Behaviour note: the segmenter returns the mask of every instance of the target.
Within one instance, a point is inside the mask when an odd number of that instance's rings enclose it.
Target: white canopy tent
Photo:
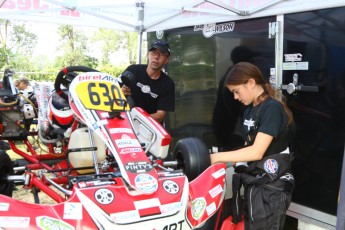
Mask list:
[[[202,25],[251,18],[290,13],[334,7],[345,6],[344,0],[262,0],[258,1],[250,0],[27,0],[23,1],[13,0],[0,0],[0,19],[19,20],[33,21],[96,27],[100,27],[125,31],[135,31],[139,33],[139,47],[141,47],[142,36],[142,32],[160,31],[169,29],[189,26]],[[137,56],[141,57],[141,53]]]

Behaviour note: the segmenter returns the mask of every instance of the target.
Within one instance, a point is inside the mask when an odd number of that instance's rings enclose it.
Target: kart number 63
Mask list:
[[[81,82],[76,86],[76,90],[77,94],[84,106],[88,109],[100,110],[110,112],[113,110],[129,110],[129,106],[128,103],[124,109],[126,99],[119,85],[111,82],[103,81],[90,81],[88,82]]]

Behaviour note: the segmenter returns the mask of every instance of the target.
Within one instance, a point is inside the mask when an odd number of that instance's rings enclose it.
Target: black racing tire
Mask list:
[[[204,142],[197,138],[191,137],[187,137],[189,138],[180,139],[176,144],[174,148],[173,154],[174,158],[178,163],[177,169],[182,169],[186,175],[189,181],[193,180],[209,167],[211,164],[210,160],[210,156],[208,148]]]
[[[14,173],[14,169],[13,171],[12,163],[11,159],[5,151],[0,150],[0,194],[5,195],[11,197],[14,189],[14,183],[7,180],[7,176],[15,174]]]

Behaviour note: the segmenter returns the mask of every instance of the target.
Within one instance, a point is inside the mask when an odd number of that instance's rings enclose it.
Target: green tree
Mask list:
[[[108,29],[100,28],[95,32],[92,40],[98,44],[102,53],[101,62],[102,66],[110,64],[111,60],[110,56],[118,51],[126,50],[128,54],[128,59],[124,62],[132,64],[136,63],[138,47],[137,45],[138,35],[136,32],[129,32],[119,31]],[[125,57],[121,57],[122,59]]]
[[[83,32],[77,29],[70,25],[63,25],[58,28],[58,34],[60,35],[62,44],[60,50],[61,54],[57,56],[56,61],[56,66],[59,67],[79,65],[87,66],[91,68],[95,68],[98,62],[96,58],[89,55],[88,39]]]
[[[32,54],[34,48],[37,42],[37,36],[26,29],[24,22],[4,20],[0,20],[0,68],[2,69],[8,67],[15,69],[18,69],[22,71],[30,71],[31,66],[30,63],[31,62],[30,58]]]

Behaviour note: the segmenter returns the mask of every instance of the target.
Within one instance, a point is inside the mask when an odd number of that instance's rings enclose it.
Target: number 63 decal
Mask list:
[[[126,99],[119,85],[120,84],[115,84],[111,82],[105,81],[88,81],[86,82],[80,82],[76,87],[76,92],[79,98],[85,107],[84,108],[104,111],[111,112],[115,110],[130,110],[128,103],[124,108]]]

